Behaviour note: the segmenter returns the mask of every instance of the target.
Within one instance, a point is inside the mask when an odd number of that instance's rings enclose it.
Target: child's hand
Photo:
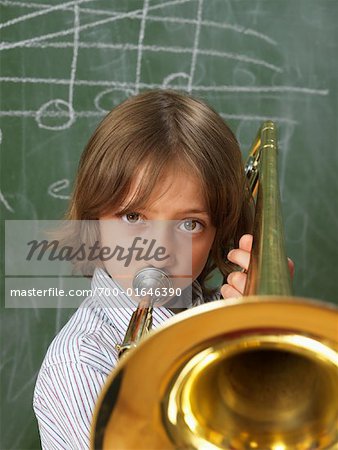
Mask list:
[[[239,242],[239,248],[230,251],[227,256],[228,260],[242,267],[243,271],[235,271],[230,273],[227,279],[227,284],[224,284],[221,289],[221,293],[224,299],[231,298],[237,298],[242,296],[244,291],[245,286],[247,277],[246,271],[248,270],[250,259],[250,254],[252,246],[253,236],[248,234],[242,236]],[[288,263],[291,276],[293,278],[294,270],[294,265],[293,261],[288,258]]]

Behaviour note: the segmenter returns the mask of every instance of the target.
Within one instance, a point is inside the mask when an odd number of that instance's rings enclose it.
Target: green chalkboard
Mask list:
[[[205,100],[221,114],[237,135],[245,155],[262,120],[269,118],[278,123],[280,140],[280,182],[288,253],[296,262],[295,291],[297,295],[337,302],[338,218],[337,209],[338,187],[338,157],[337,144],[338,2],[334,0],[122,0],[26,1],[0,1],[1,10],[0,147],[1,166],[0,207],[2,219],[59,219],[65,210],[81,152],[93,129],[108,110],[131,94],[150,88],[172,88],[187,91]],[[38,433],[31,406],[35,378],[48,345],[73,310],[3,309],[1,317],[1,449],[39,449]]]

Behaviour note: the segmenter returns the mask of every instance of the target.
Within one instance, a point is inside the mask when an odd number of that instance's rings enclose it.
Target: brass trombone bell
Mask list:
[[[320,302],[290,297],[266,296],[262,297],[248,297],[244,300],[223,300],[200,306],[180,314],[139,344],[137,351],[132,351],[123,358],[115,372],[109,378],[99,401],[101,405],[95,416],[95,435],[92,449],[172,449],[176,448],[199,449],[218,449],[301,450],[338,448],[338,335],[337,331],[338,315],[334,309]]]

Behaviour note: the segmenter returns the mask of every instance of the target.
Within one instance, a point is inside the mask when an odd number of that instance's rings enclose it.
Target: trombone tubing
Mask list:
[[[256,203],[253,235],[254,239],[252,249],[247,281],[244,292],[244,296],[253,295],[292,295],[291,279],[287,261],[281,211],[281,204],[278,181],[277,160],[277,146],[276,125],[269,120],[263,123],[254,146],[257,147],[257,140],[260,140],[259,157],[259,175],[257,199]]]

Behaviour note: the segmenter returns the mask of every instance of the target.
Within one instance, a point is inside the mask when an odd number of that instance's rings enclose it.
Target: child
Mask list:
[[[239,146],[233,134],[219,115],[203,103],[186,95],[170,91],[152,91],[132,97],[117,107],[104,118],[92,136],[82,156],[68,215],[71,220],[99,220],[102,240],[106,240],[105,219],[133,226],[153,221],[174,221],[180,224],[179,231],[191,237],[192,306],[220,298],[220,292],[208,289],[206,282],[211,272],[217,267],[227,282],[220,290],[224,298],[242,295],[246,277],[245,272],[232,272],[227,258],[244,269],[248,268],[251,245],[251,233],[252,221],[249,194],[245,186],[244,168]],[[122,342],[134,307],[133,300],[113,277],[109,265],[102,264],[93,271],[92,288],[119,289],[119,295],[113,299],[117,307],[109,307],[110,298],[106,295],[93,295],[87,299],[56,337],[49,348],[39,373],[34,394],[34,409],[38,422],[43,449],[88,449],[90,426],[95,402],[106,379],[118,359],[116,345]],[[153,327],[156,327],[176,313],[164,305],[154,309]],[[150,264],[165,270],[176,265],[178,261],[164,259]],[[140,261],[137,267],[146,267],[148,263]]]

